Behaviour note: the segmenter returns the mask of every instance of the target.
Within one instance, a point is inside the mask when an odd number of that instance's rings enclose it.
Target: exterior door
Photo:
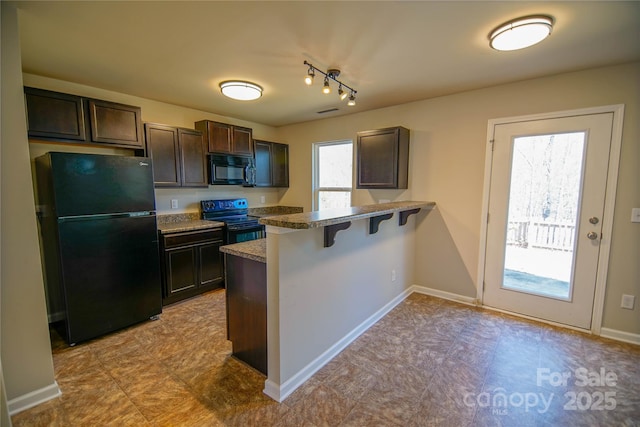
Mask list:
[[[605,112],[594,114],[569,116],[498,124],[494,124],[485,257],[483,303],[488,306],[580,328],[590,329],[593,309],[600,253],[614,112]]]

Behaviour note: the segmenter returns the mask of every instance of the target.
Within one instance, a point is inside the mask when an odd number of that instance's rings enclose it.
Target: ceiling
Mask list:
[[[230,1],[103,1],[19,1],[23,71],[273,126],[278,126],[360,112],[499,84],[594,67],[640,60],[640,1],[533,2],[525,1],[352,1]],[[498,52],[488,46],[487,33],[505,21],[520,16],[545,13],[553,16],[556,22],[551,36],[540,44],[520,51]],[[320,93],[321,77],[309,88],[302,80],[307,71],[304,59],[321,69],[340,68],[340,80],[357,90],[357,106],[349,107],[337,98],[335,85],[330,96]],[[218,87],[219,82],[231,79],[249,80],[265,88],[261,99],[244,103],[223,97]],[[317,112],[334,108],[339,110],[321,115]]]

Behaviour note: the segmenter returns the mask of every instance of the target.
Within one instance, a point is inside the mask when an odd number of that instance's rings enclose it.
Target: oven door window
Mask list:
[[[246,229],[232,229],[228,230],[228,244],[260,239],[265,237],[264,232],[264,227],[260,226]]]

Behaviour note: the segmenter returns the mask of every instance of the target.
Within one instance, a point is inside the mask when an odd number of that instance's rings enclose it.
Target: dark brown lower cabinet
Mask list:
[[[170,304],[199,294],[207,291],[222,287],[224,283],[224,275],[222,258],[219,249],[223,242],[223,234],[222,229],[208,229],[203,231],[172,233],[161,236],[161,249],[163,253],[162,273],[163,285],[163,305]]]
[[[267,376],[267,313],[266,264],[242,257],[225,254],[226,266],[226,285],[228,338],[232,343],[232,351],[233,355]]]

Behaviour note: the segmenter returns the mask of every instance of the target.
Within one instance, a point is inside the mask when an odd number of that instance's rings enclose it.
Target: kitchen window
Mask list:
[[[333,142],[318,143],[314,144],[313,169],[313,180],[314,210],[321,210],[335,208],[346,208],[351,207],[351,199],[353,176],[353,145],[352,141],[339,141]]]

